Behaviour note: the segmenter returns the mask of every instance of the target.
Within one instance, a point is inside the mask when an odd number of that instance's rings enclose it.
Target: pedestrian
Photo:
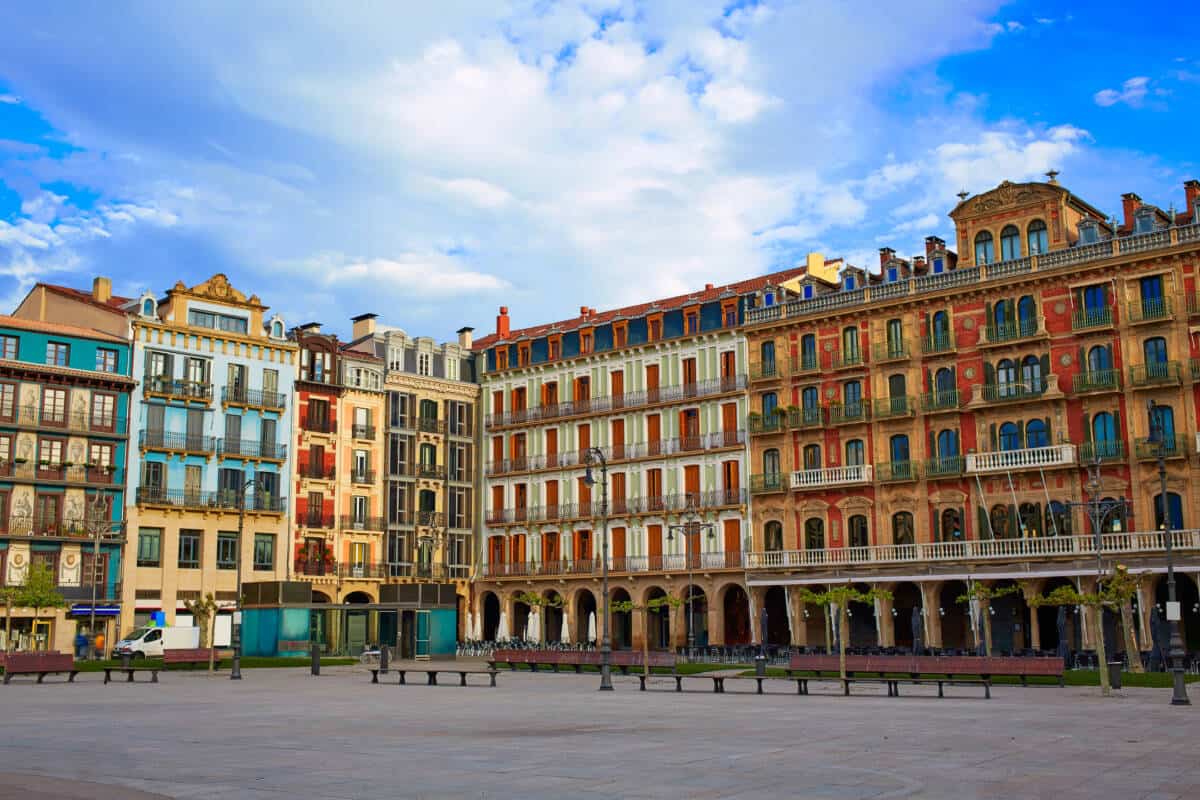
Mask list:
[[[88,641],[88,637],[85,629],[81,627],[77,630],[76,638],[74,638],[75,654],[77,659],[83,659],[86,657]]]
[[[102,630],[97,632],[94,638],[94,646],[95,658],[102,660],[105,658],[105,652],[104,648],[105,644],[105,637]]]

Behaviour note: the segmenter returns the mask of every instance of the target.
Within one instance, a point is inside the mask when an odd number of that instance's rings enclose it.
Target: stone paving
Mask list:
[[[372,684],[358,668],[335,668],[316,679],[303,670],[247,670],[241,683],[200,673],[165,673],[158,684],[102,684],[100,674],[82,674],[75,685],[21,681],[0,688],[0,797],[51,798],[247,797],[252,798],[468,797],[473,798],[643,797],[927,798],[1110,798],[1157,800],[1200,797],[1200,696],[1190,708],[1169,707],[1169,690],[1128,690],[1107,701],[1095,689],[997,687],[987,702],[974,687],[953,687],[949,699],[937,700],[934,689],[904,687],[906,696],[891,700],[872,687],[852,698],[837,697],[833,683],[812,684],[813,695],[798,698],[791,683],[775,682],[773,695],[755,696],[752,681],[729,686],[742,694],[712,695],[708,682],[690,681],[694,692],[675,694],[670,679],[653,679],[654,692],[638,693],[636,679],[615,677],[616,692],[599,694],[596,675],[502,673],[498,688]]]

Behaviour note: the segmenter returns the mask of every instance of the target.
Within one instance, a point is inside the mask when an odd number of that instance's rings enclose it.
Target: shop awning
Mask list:
[[[96,616],[120,616],[120,606],[116,604],[96,604],[94,608],[94,612]],[[70,614],[88,616],[93,613],[93,608],[91,604],[73,604],[70,608]]]

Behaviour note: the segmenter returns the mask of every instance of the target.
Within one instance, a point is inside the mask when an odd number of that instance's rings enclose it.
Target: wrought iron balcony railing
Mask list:
[[[222,403],[230,405],[239,405],[274,410],[283,410],[286,406],[286,395],[280,392],[257,389],[249,389],[245,387],[235,385],[222,387]]]

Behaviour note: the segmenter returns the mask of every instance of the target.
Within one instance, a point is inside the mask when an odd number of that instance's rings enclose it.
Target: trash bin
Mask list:
[[[1117,689],[1123,688],[1121,680],[1122,676],[1123,664],[1121,661],[1111,661],[1107,664],[1111,688]]]
[[[759,677],[765,677],[767,658],[760,654],[755,657],[755,674]]]

